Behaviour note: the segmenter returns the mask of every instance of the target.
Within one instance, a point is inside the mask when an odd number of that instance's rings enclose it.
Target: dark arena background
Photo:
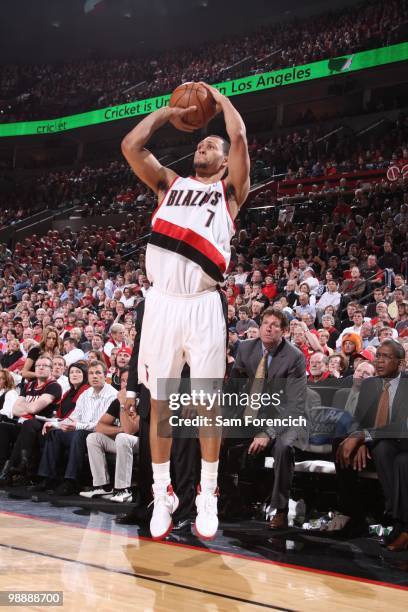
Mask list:
[[[215,611],[288,610],[402,610],[408,607],[408,6],[407,0],[309,0],[221,0],[2,0],[0,30],[0,606],[39,610],[49,606],[72,610]],[[225,320],[212,319],[209,306],[188,331],[201,348],[219,326],[219,339],[227,354],[223,391],[276,392],[278,399],[296,396],[304,423],[272,427],[261,419],[245,429],[238,426],[252,410],[241,406],[242,395],[217,432],[221,439],[220,461],[202,459],[194,414],[189,408],[173,431],[169,478],[159,490],[157,450],[149,429],[157,402],[150,397],[155,362],[165,349],[172,359],[183,344],[166,302],[180,298],[159,293],[151,252],[161,253],[159,276],[175,282],[172,260],[192,267],[208,284],[208,299],[216,287],[224,304]],[[221,111],[205,126],[187,133],[168,122],[170,94],[181,84],[192,81],[210,84]],[[190,219],[204,181],[216,191],[204,234],[162,220],[163,210],[184,203],[185,219]],[[200,181],[198,155],[228,163],[225,176]],[[250,163],[250,188],[244,204],[238,201],[237,176],[246,182],[246,142]],[[293,416],[289,399],[268,407],[265,414],[279,418]],[[182,388],[189,388],[191,354],[182,352]],[[216,526],[211,540],[200,536],[200,512]],[[147,171],[140,142],[155,156],[155,183]],[[152,364],[137,358],[149,332]],[[204,470],[216,466],[214,485],[210,493],[204,487]],[[152,511],[166,524],[158,538],[154,534]],[[178,177],[189,177],[190,191],[176,191]],[[229,237],[221,258],[221,227],[231,228]],[[244,128],[232,125],[229,112],[242,117]],[[228,157],[217,135],[232,141]],[[167,118],[150,129],[147,117]],[[203,368],[218,357],[209,352]],[[159,236],[166,223],[173,233]]]

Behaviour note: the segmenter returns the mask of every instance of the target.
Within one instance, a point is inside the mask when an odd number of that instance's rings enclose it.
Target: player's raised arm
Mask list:
[[[228,158],[228,173],[227,184],[232,190],[232,199],[236,204],[238,208],[243,205],[249,193],[250,181],[249,173],[250,171],[250,160],[248,150],[245,125],[241,116],[227,97],[223,95],[216,89],[205,83],[201,83],[210,91],[216,102],[218,110],[223,112],[227,132],[230,142],[230,150]]]
[[[130,132],[126,135],[121,144],[122,152],[131,167],[137,176],[149,187],[157,194],[165,189],[177,175],[174,171],[161,165],[159,161],[145,146],[155,132],[166,123],[169,121],[182,121],[185,115],[196,107],[190,107],[185,109],[165,107],[154,112],[146,117]]]

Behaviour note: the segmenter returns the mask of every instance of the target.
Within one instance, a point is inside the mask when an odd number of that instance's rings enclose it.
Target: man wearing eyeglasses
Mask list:
[[[377,351],[375,360],[376,376],[363,381],[355,413],[354,431],[338,445],[336,453],[336,467],[339,489],[340,514],[334,520],[336,524],[330,525],[328,530],[341,531],[346,535],[362,533],[366,530],[364,501],[359,493],[357,474],[370,464],[376,469],[384,494],[388,514],[394,525],[394,529],[387,542],[389,550],[396,552],[408,549],[408,410],[407,405],[408,377],[404,370],[405,351],[401,344],[391,339],[386,339],[380,345]]]
[[[47,355],[40,355],[35,364],[35,372],[36,378],[25,384],[20,395],[13,407],[13,413],[14,419],[4,423],[0,423],[0,444],[5,448],[13,446],[13,450],[0,475],[0,486],[7,486],[11,484],[13,475],[24,475],[35,474],[36,468],[32,460],[35,452],[38,448],[43,422],[34,418],[34,414],[50,418],[57,409],[62,393],[61,386],[52,378],[52,359]]]

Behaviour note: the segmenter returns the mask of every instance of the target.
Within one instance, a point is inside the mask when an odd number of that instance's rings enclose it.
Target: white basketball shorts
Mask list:
[[[149,389],[153,399],[166,400],[171,393],[177,392],[178,385],[175,381],[179,380],[184,364],[188,363],[190,367],[190,379],[197,379],[199,387],[201,379],[216,381],[224,379],[226,363],[226,323],[223,311],[221,297],[216,289],[205,291],[198,294],[174,295],[164,293],[153,287],[146,293],[138,363],[138,380]]]

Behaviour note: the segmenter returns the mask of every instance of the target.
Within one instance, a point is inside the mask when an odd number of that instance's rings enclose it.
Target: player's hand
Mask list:
[[[173,126],[182,131],[192,132],[196,129],[185,121],[188,114],[197,110],[197,106],[190,106],[186,108],[172,107],[168,107],[168,111],[169,121]]]
[[[216,109],[217,113],[221,112],[222,108],[222,105],[225,100],[227,100],[227,97],[220,93],[216,88],[211,86],[204,82],[199,82],[200,86],[201,85],[211,94],[215,101],[216,105]]]

